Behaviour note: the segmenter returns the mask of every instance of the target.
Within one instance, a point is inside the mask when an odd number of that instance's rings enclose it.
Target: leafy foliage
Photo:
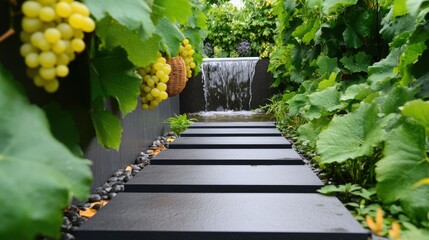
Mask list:
[[[166,120],[165,123],[168,123],[170,126],[170,130],[177,135],[179,135],[187,129],[193,122],[197,121],[196,119],[192,118],[189,119],[186,114],[186,113],[179,115],[175,115],[175,117],[171,117]]]
[[[62,222],[62,211],[70,202],[73,196],[83,200],[87,196],[92,177],[88,161],[76,156],[51,134],[47,118],[43,111],[35,105],[30,104],[16,82],[8,72],[0,64],[0,108],[2,112],[0,119],[0,135],[2,140],[0,146],[0,186],[2,190],[0,197],[1,208],[0,213],[3,217],[0,220],[0,239],[32,239],[41,234],[53,237],[58,237]]]
[[[423,1],[393,1],[324,0],[320,1],[275,1],[274,12],[277,19],[278,33],[275,37],[276,44],[269,67],[275,78],[273,85],[284,87],[284,98],[273,97],[271,105],[265,108],[273,111],[278,122],[285,123],[297,142],[309,152],[316,154],[315,160],[327,174],[327,179],[332,177],[340,184],[352,184],[375,189],[380,200],[377,204],[386,208],[400,204],[402,215],[396,215],[410,233],[418,235],[422,232],[417,228],[428,228],[428,185],[413,187],[415,183],[428,178],[427,172],[429,142],[428,133],[428,81],[429,71],[427,67],[429,54],[428,47],[429,34],[427,34],[429,5]],[[364,211],[359,202],[354,202],[355,211],[372,215],[373,211]],[[340,189],[328,190],[336,192]]]

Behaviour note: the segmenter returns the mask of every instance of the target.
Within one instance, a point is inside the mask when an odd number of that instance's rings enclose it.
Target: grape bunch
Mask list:
[[[192,77],[192,68],[193,70],[196,66],[195,61],[194,63],[193,55],[195,52],[195,51],[190,43],[188,39],[184,39],[179,49],[179,53],[182,58],[184,59],[186,67],[187,73],[187,77],[188,79]]]
[[[72,0],[26,0],[22,6],[22,14],[23,12],[21,39],[24,42],[20,49],[20,53],[25,59],[25,64],[28,66],[27,73],[33,80],[35,85],[39,87],[43,87],[47,92],[52,93],[57,91],[59,86],[58,77],[66,77],[69,73],[68,64],[75,59],[76,54],[81,52],[85,49],[84,32],[92,32],[95,28],[95,23],[90,17],[89,9],[82,3]]]
[[[167,89],[167,83],[169,79],[169,75],[171,71],[171,66],[167,63],[165,58],[159,52],[157,62],[146,67],[137,69],[138,72],[143,79],[143,81],[140,87],[142,108],[144,110],[151,110],[157,107],[159,103],[168,98]]]

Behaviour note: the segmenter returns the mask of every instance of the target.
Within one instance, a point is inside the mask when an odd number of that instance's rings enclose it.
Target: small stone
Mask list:
[[[88,199],[89,202],[96,202],[101,200],[101,198],[99,194],[91,194]]]
[[[110,187],[109,183],[104,183],[102,186],[103,189]]]
[[[75,238],[72,234],[68,233],[62,233],[61,238],[61,240],[74,240]]]
[[[100,193],[104,190],[103,189],[102,187],[98,187],[95,189],[95,193],[100,194],[102,194]]]
[[[111,190],[110,193],[116,193],[120,192],[124,190],[124,185],[114,185]]]
[[[71,233],[72,231],[72,233],[76,231],[77,231],[78,227],[77,226],[73,226],[70,230]]]
[[[111,193],[110,193],[107,195],[109,200],[116,196],[118,194],[114,192],[113,192]]]
[[[68,208],[67,212],[74,212],[78,213],[79,212],[79,208],[77,206],[73,205],[72,205]]]
[[[64,232],[69,232],[72,226],[72,224],[68,217],[65,217],[64,215],[63,219],[63,223],[61,227],[63,233]]]
[[[152,154],[153,152],[153,150],[149,150],[151,149],[147,150],[144,152],[147,154]]]
[[[106,195],[104,195],[100,197],[102,198],[100,199],[104,200],[108,200],[108,196]]]
[[[132,173],[133,176],[137,175],[137,174],[141,172],[138,170],[133,170]]]
[[[116,177],[112,177],[107,180],[110,182],[115,182],[119,179]]]
[[[102,206],[101,204],[94,204],[92,207],[92,209],[94,209],[98,211]]]
[[[105,188],[103,192],[103,194],[106,194],[111,191],[112,187],[107,187],[109,188]]]
[[[151,150],[155,150],[159,148],[159,147],[155,145],[151,145],[150,148]]]
[[[80,217],[80,215],[76,212],[68,212],[65,214],[69,219],[72,224],[73,224],[78,221],[78,220]]]
[[[154,145],[158,147],[160,147],[162,145],[160,140],[157,140],[153,142],[153,146]]]
[[[88,219],[84,217],[80,217],[77,221],[72,224],[75,226],[81,226],[82,224],[88,220]]]
[[[133,170],[141,170],[141,168],[137,165],[133,165],[131,166]]]

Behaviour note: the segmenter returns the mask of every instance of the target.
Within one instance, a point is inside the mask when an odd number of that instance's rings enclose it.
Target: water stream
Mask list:
[[[257,57],[253,58],[216,58],[204,59],[201,66],[202,72],[203,86],[205,102],[205,111],[226,111],[231,110],[236,111],[251,110],[252,90],[251,88],[256,64],[259,59]]]

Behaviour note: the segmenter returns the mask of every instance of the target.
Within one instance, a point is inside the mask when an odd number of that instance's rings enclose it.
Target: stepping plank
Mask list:
[[[125,185],[125,192],[211,192],[224,193],[229,192],[252,193],[315,193],[323,184],[315,174],[306,166],[206,166],[202,165],[196,166],[164,165],[146,166],[144,170]]]
[[[274,123],[275,122],[195,122],[189,127],[192,128],[274,128],[276,127]]]
[[[303,165],[304,163],[296,151],[292,149],[168,149],[161,152],[151,160],[151,165],[165,165],[163,164],[172,165],[176,164],[185,165]]]
[[[102,240],[120,239],[185,240],[297,240],[307,240],[311,239],[326,240],[367,240],[368,234],[353,217],[337,198],[325,196],[319,194],[237,193],[121,193],[114,198],[93,217],[81,226],[75,233],[76,239],[83,240],[104,239]]]
[[[179,137],[173,142],[169,144],[169,149],[182,149],[199,148],[214,149],[218,148],[227,149],[233,149],[240,148],[244,149],[261,148],[273,148],[271,149],[280,148],[291,148],[291,144],[288,140],[281,136],[275,137]]]
[[[181,134],[182,137],[203,136],[282,136],[281,132],[275,128],[189,128]]]

